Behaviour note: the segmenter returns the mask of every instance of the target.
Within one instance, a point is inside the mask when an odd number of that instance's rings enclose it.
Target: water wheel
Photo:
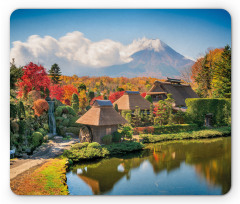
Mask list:
[[[85,126],[81,128],[80,131],[79,136],[80,142],[92,142],[93,139],[92,134],[91,128],[87,126]]]

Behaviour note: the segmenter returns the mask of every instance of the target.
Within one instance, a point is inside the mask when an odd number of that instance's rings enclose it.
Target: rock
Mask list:
[[[24,159],[28,159],[30,157],[26,154],[22,154],[22,158]]]
[[[55,136],[54,139],[57,140],[62,140],[64,138],[61,136]]]
[[[30,153],[31,152],[31,148],[27,148],[25,151],[25,152]]]
[[[66,137],[67,136],[75,137],[76,135],[73,133],[66,133]]]

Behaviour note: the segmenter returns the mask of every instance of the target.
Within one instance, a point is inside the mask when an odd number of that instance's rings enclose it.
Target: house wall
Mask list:
[[[111,134],[116,131],[117,131],[118,127],[118,125],[110,125],[112,126],[108,125],[110,126],[91,126],[93,137],[93,142],[103,143],[102,142],[101,138],[102,140],[102,136],[103,137],[106,135]]]

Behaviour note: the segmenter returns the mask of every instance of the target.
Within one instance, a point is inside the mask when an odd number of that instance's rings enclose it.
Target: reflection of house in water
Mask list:
[[[205,140],[197,141],[199,140],[186,141],[175,141],[151,145],[146,146],[151,150],[146,150],[142,152],[137,156],[125,158],[114,158],[104,159],[95,164],[81,165],[81,171],[79,166],[73,172],[77,173],[78,168],[78,177],[89,186],[94,194],[104,194],[111,191],[118,182],[126,176],[126,179],[131,180],[131,176],[135,171],[130,171],[139,168],[143,162],[151,166],[155,174],[158,174],[163,171],[171,172],[172,171],[180,168],[181,163],[185,163],[194,167],[197,176],[206,180],[209,184],[221,186],[223,194],[227,192],[231,186],[231,153],[229,150],[231,147],[231,138],[224,138],[224,142],[221,138],[217,139]],[[141,167],[140,170],[148,175],[152,175],[149,172],[149,168],[147,168],[148,172],[145,172]]]
[[[126,176],[127,179],[130,179],[130,169],[135,168],[139,166],[143,160],[143,158],[140,162],[138,159],[126,159],[110,158],[112,159],[108,159],[102,160],[98,166],[91,168],[90,166],[84,169],[83,167],[81,170],[81,174],[78,174],[78,177],[84,181],[92,190],[93,194],[101,194],[106,193],[111,190],[116,183],[125,176]]]

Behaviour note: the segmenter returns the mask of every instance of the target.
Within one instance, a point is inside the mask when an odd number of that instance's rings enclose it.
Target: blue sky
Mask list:
[[[181,54],[195,59],[209,48],[223,47],[227,44],[231,44],[231,16],[224,10],[179,10],[119,10],[57,10],[47,9],[37,10],[30,9],[28,10],[15,10],[11,16],[10,32],[11,30],[11,48],[14,41],[20,41],[24,42],[32,35],[38,35],[42,37],[48,35],[57,39],[65,35],[69,32],[80,31],[87,38],[94,42],[106,39],[120,42],[125,45],[130,43],[135,39],[144,37],[154,39],[158,38],[163,41]]]

